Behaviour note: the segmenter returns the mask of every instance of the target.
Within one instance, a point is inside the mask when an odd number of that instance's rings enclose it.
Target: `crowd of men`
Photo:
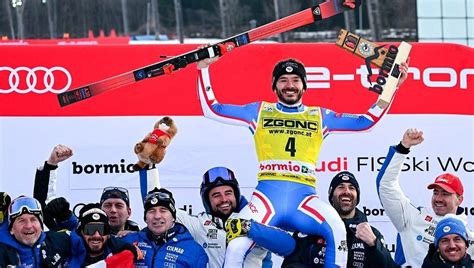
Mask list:
[[[233,212],[237,212],[247,203],[246,198],[240,194],[239,184],[233,171],[224,167],[212,167],[203,176],[200,194],[206,211],[194,216],[176,208],[173,194],[164,188],[156,188],[160,183],[156,168],[143,170],[139,176],[152,178],[150,185],[141,185],[142,189],[152,188],[143,199],[145,228],[140,230],[139,224],[131,221],[130,197],[127,189],[120,187],[105,187],[97,203],[84,204],[78,214],[74,215],[67,200],[63,197],[46,200],[52,194],[50,185],[55,183],[54,171],[60,162],[72,156],[72,150],[61,144],[53,149],[50,159],[36,172],[34,197],[21,196],[12,200],[5,192],[1,194],[1,206],[0,267],[15,265],[22,267],[62,267],[66,265],[73,267],[83,267],[102,262],[112,267],[167,267],[172,263],[177,267],[223,267],[227,242],[235,237],[248,236],[256,242],[255,250],[246,259],[245,267],[272,267],[269,251],[285,257],[282,267],[325,267],[325,241],[323,237],[294,232],[292,237],[282,230],[247,219],[229,218]],[[382,206],[400,234],[395,261],[385,246],[383,235],[368,223],[365,215],[356,207],[360,200],[361,190],[354,174],[346,170],[335,175],[328,190],[328,199],[343,221],[346,229],[348,254],[347,267],[472,267],[472,260],[468,250],[472,251],[472,234],[467,227],[467,218],[459,209],[464,192],[461,180],[452,173],[441,174],[427,188],[432,190],[431,208],[416,207],[404,196],[399,184],[400,171],[409,149],[423,141],[422,132],[409,128],[397,146],[390,147],[388,156],[376,180]]]
[[[407,129],[398,145],[390,147],[385,162],[374,180],[382,207],[399,233],[394,260],[386,247],[383,235],[368,223],[366,216],[357,207],[362,193],[356,176],[348,170],[334,175],[328,190],[328,203],[315,194],[316,174],[302,174],[259,172],[259,182],[250,202],[241,194],[236,174],[228,167],[212,167],[203,174],[199,193],[205,210],[195,216],[176,208],[174,194],[161,186],[157,169],[149,166],[139,171],[142,204],[144,209],[143,224],[131,221],[130,197],[128,190],[119,186],[106,187],[95,203],[74,205],[80,208],[78,214],[65,197],[57,197],[55,169],[74,154],[71,148],[63,145],[56,146],[43,166],[37,169],[34,184],[33,197],[27,194],[11,199],[7,193],[0,193],[0,267],[100,267],[204,267],[272,267],[271,252],[284,257],[282,267],[473,267],[473,234],[467,226],[467,220],[460,208],[464,193],[462,181],[457,175],[449,173],[441,174],[426,188],[432,191],[431,206],[421,207],[413,205],[403,192],[399,182],[404,161],[411,148],[423,142],[423,132],[416,129]],[[297,60],[292,59],[278,62],[273,72],[272,88],[278,97],[278,103],[257,102],[242,106],[222,105],[215,100],[209,81],[208,67],[211,61],[198,62],[200,80],[199,85],[201,102],[204,110],[239,119],[255,136],[259,162],[275,161],[275,155],[315,163],[325,133],[342,129],[353,131],[364,130],[377,122],[385,112],[374,105],[365,116],[339,114],[324,108],[303,106],[301,99],[306,89],[306,73],[303,65]],[[318,122],[317,135],[310,137],[266,135],[259,123],[261,117],[310,118]],[[250,211],[251,206],[259,208],[265,205],[275,210],[264,211],[269,218]],[[399,67],[405,78],[408,65],[404,63]],[[256,200],[256,196],[265,200],[265,204]],[[286,220],[291,217],[295,219],[289,224]]]

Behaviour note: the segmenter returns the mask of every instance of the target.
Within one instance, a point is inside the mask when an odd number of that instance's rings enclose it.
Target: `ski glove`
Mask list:
[[[226,222],[226,226],[225,228],[227,233],[226,238],[226,242],[227,244],[234,239],[238,237],[245,236],[247,235],[250,229],[251,224],[250,220],[243,219],[239,219],[233,218],[235,219],[228,219]]]
[[[60,197],[52,200],[45,206],[44,212],[45,220],[45,224],[49,223],[49,221],[45,218],[54,219],[55,223],[57,224],[63,222],[67,220],[71,217],[72,213],[70,209],[70,204],[64,197]],[[51,229],[50,225],[47,227]],[[58,226],[53,226],[56,227]]]

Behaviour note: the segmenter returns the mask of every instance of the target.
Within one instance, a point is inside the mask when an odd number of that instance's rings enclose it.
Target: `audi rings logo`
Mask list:
[[[72,82],[72,77],[68,70],[62,67],[57,66],[49,68],[39,66],[34,68],[24,67],[19,67],[13,68],[0,66],[0,93],[5,94],[13,92],[24,94],[31,92],[42,94],[48,92],[50,92],[58,94],[68,90]]]

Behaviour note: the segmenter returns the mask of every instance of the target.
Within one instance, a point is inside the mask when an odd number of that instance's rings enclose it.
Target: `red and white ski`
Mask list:
[[[208,58],[216,56],[221,56],[234,47],[240,47],[253,42],[259,40],[325,19],[358,7],[362,4],[362,0],[327,0],[319,5],[309,8],[267,24],[229,38],[205,48],[199,49],[150,65],[109,78],[78,88],[74,89],[58,94],[59,105],[62,107],[91,98],[107,91],[121,87],[149,78],[171,73],[192,63]]]

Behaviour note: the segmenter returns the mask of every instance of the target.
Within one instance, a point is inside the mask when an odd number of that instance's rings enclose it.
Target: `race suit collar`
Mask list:
[[[276,105],[277,109],[284,112],[303,112],[305,108],[305,106],[301,103],[295,105],[289,106],[284,104],[280,102],[279,101]]]

